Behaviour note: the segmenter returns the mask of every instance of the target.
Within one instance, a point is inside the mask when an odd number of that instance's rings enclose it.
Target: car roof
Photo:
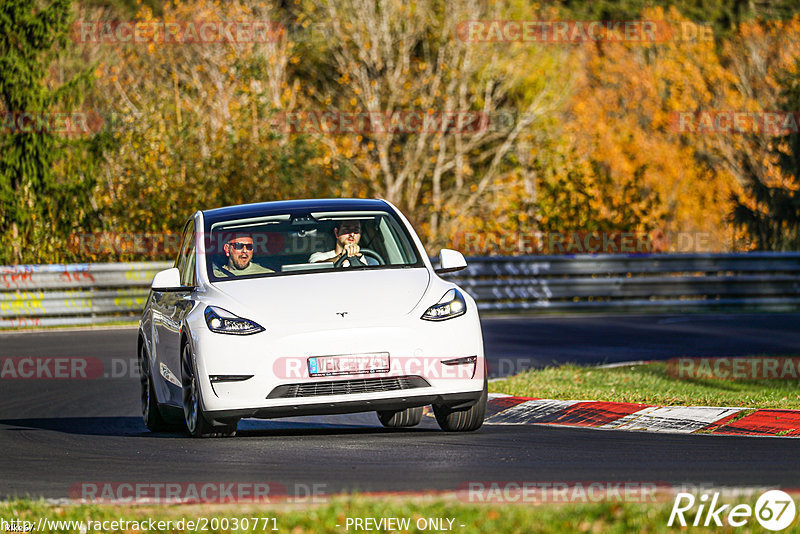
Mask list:
[[[288,213],[299,216],[318,211],[340,211],[380,210],[385,211],[389,206],[385,201],[376,199],[336,198],[338,199],[312,199],[277,201],[247,204],[224,207],[207,210],[203,210],[203,216],[206,223],[211,223],[233,219]]]

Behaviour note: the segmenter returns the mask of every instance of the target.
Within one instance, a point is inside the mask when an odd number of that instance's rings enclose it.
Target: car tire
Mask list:
[[[463,432],[474,431],[478,429],[482,426],[485,417],[488,395],[488,383],[484,378],[484,386],[480,397],[476,403],[469,408],[458,410],[454,410],[442,405],[433,405],[433,410],[437,421],[441,429],[448,432]]]
[[[153,383],[152,373],[151,375],[149,358],[145,353],[143,344],[139,350],[139,363],[142,415],[143,421],[147,429],[152,432],[162,432],[170,429],[170,425],[166,422],[160,413]]]
[[[396,411],[377,411],[379,420],[384,427],[391,428],[412,427],[418,425],[421,421],[423,413],[423,407],[414,407]]]
[[[213,420],[207,417],[203,408],[202,397],[197,380],[196,368],[191,348],[187,341],[183,346],[181,352],[181,361],[184,421],[187,431],[191,437],[203,438],[214,437],[229,437],[235,435],[238,421],[225,424]]]

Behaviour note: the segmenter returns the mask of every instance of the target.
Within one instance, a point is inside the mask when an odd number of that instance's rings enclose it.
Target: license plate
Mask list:
[[[309,374],[311,377],[320,376],[330,376],[354,374],[370,374],[390,371],[389,358],[389,353],[366,353],[362,354],[329,356],[312,357],[308,359]]]

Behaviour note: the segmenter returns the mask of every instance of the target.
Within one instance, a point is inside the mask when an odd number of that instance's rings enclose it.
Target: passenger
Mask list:
[[[363,265],[378,265],[379,263],[373,258],[365,255],[360,252],[359,242],[361,238],[361,224],[359,220],[344,220],[337,223],[334,229],[334,235],[336,242],[335,249],[328,251],[312,253],[309,258],[308,263],[331,262],[336,262],[344,257],[357,257]],[[342,267],[350,267],[350,260],[344,260]]]
[[[247,233],[236,233],[227,241],[223,247],[224,252],[228,258],[227,264],[220,266],[214,265],[213,273],[217,277],[243,276],[247,275],[273,273],[274,271],[252,261],[254,249],[253,239],[251,235]]]

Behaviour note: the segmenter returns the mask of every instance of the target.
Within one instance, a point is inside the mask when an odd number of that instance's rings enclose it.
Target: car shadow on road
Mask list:
[[[178,426],[174,431],[152,433],[146,429],[140,417],[56,417],[45,418],[0,419],[0,433],[30,430],[42,430],[81,435],[108,436],[120,436],[140,438],[189,438]],[[364,424],[334,424],[318,422],[303,422],[272,420],[243,420],[240,424],[236,437],[279,437],[333,435],[379,434],[392,433],[414,433],[438,431],[438,428],[431,428],[424,426],[402,429],[390,429]]]

